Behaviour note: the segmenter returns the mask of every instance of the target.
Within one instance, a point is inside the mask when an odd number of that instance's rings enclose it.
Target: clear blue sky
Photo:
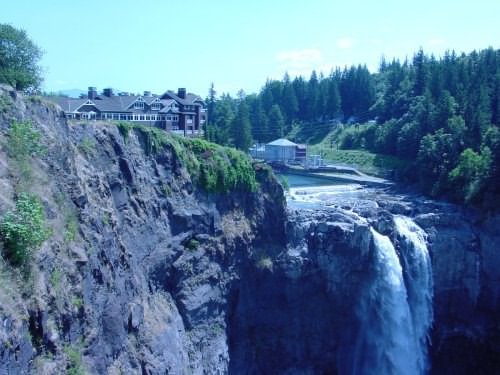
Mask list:
[[[418,48],[440,55],[447,49],[467,52],[488,47],[500,48],[500,0],[422,0],[418,1],[392,0],[363,1],[359,0],[287,0],[225,0],[161,0],[139,1],[120,0],[52,1],[0,0],[0,21],[26,30],[31,37],[45,52],[42,62],[45,72],[44,90],[51,91],[77,88],[86,90],[87,86],[108,87],[135,92],[150,90],[156,93],[182,86],[205,97],[212,80],[218,93],[229,92],[233,94],[240,88],[249,93],[258,91],[267,78],[281,78],[287,70],[291,76],[299,74],[309,76],[313,68],[328,74],[333,66],[366,63],[371,70],[376,69],[382,55],[390,59],[411,57]]]

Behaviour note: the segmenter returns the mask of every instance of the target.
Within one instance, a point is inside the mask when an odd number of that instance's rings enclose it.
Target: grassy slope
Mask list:
[[[325,134],[325,127],[317,124],[317,131],[309,131],[306,138],[310,143],[308,154],[320,154],[329,162],[344,164],[354,167],[367,174],[379,176],[387,176],[392,171],[406,166],[409,162],[393,156],[373,153],[364,149],[346,150],[336,148],[342,135],[342,128],[339,126],[328,126],[331,130]],[[295,130],[289,136],[298,142],[302,141],[300,136],[302,132]]]

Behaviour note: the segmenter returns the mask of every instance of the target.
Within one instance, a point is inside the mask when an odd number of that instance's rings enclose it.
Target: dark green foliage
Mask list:
[[[194,139],[185,143],[185,147],[193,153],[197,161],[197,166],[194,177],[197,178],[198,183],[207,191],[225,193],[236,190],[254,191],[257,186],[254,169],[248,156],[238,151],[231,148],[223,147],[198,139]]]
[[[213,114],[213,118],[208,127],[207,132],[207,138],[208,140],[219,144],[228,145],[230,140],[231,126],[235,116],[235,107],[236,105],[233,99],[228,95],[223,95],[217,102]]]
[[[460,193],[459,196],[464,198],[466,202],[470,202],[474,201],[485,187],[489,174],[491,162],[491,151],[486,146],[479,154],[469,148],[465,149],[461,154],[459,160],[458,165],[450,172],[449,177],[453,185],[455,185]]]
[[[500,205],[500,180],[498,150],[498,97],[500,70],[500,50],[489,49],[460,56],[448,52],[441,60],[426,56],[421,49],[415,56],[412,64],[395,61],[381,64],[380,72],[375,76],[376,88],[375,103],[369,111],[379,119],[375,130],[368,128],[352,129],[343,133],[340,144],[345,148],[365,148],[371,151],[397,156],[401,158],[413,160],[413,167],[403,171],[407,180],[417,182],[424,191],[434,196],[447,196],[462,202],[496,208]],[[342,100],[348,99],[343,93]],[[352,67],[349,74],[355,72]],[[374,141],[366,142],[373,137]]]
[[[268,80],[258,95],[251,95],[244,98],[248,105],[252,137],[259,142],[267,142],[286,135],[298,142],[318,142],[339,123],[361,123],[367,120],[376,120],[376,124],[355,126],[343,132],[341,138],[335,141],[343,148],[359,148],[380,154],[394,156],[413,163],[398,174],[406,180],[418,183],[426,192],[435,196],[447,196],[459,201],[479,205],[484,204],[500,206],[500,179],[499,155],[497,137],[500,120],[500,50],[490,49],[460,55],[448,51],[440,60],[419,50],[410,61],[382,61],[378,73],[372,74],[362,65],[336,69],[327,78],[314,72],[308,80],[298,76],[292,80],[287,74],[282,81]],[[222,113],[209,139],[225,145],[234,144],[226,131],[237,111],[238,102],[226,95],[215,101],[215,113]],[[470,152],[461,157],[467,147],[482,159],[486,158],[486,147],[491,151],[491,157],[487,172],[471,172],[465,165],[480,165]],[[477,182],[472,188],[471,182],[482,180],[480,189]],[[461,163],[462,167],[451,174]]]
[[[0,95],[0,114],[3,113],[7,113],[11,107],[13,103],[12,104],[12,99],[7,95]]]
[[[127,142],[130,130],[133,126],[131,123],[123,122],[119,122],[117,125],[119,131],[123,138],[125,142]]]
[[[80,349],[69,345],[67,345],[62,349],[67,357],[68,362],[67,369],[67,375],[85,375],[85,371],[83,367],[81,351]]]
[[[43,243],[48,237],[50,232],[46,226],[44,213],[42,205],[39,199],[35,196],[24,193],[21,193],[16,201],[16,207],[14,211],[10,211],[1,218],[0,225],[0,234],[4,245],[6,258],[14,265],[20,265],[25,264],[30,257],[33,251]]]
[[[197,250],[200,245],[200,242],[197,240],[193,238],[192,238],[184,244],[184,247],[189,250],[192,251],[193,251]]]
[[[257,187],[254,168],[248,156],[243,153],[232,148],[220,146],[202,139],[192,139],[176,136],[159,129],[140,125],[130,124],[130,129],[136,132],[142,140],[145,153],[154,156],[158,155],[169,147],[181,163],[189,172],[193,181],[208,192],[226,193],[237,190],[246,191],[254,191]]]
[[[8,132],[8,137],[7,150],[10,157],[19,161],[24,161],[28,159],[32,156],[40,154],[43,150],[42,146],[40,144],[40,140],[41,136],[39,132],[34,129],[31,122],[27,121],[20,121],[22,122],[13,121]]]
[[[9,156],[14,162],[19,178],[17,189],[25,190],[21,188],[31,183],[32,170],[31,165],[31,160],[32,156],[38,156],[43,154],[45,149],[41,144],[41,136],[39,132],[33,128],[31,122],[27,121],[20,122],[14,121],[8,131],[8,138],[6,146],[7,152]]]
[[[250,147],[252,143],[251,126],[249,115],[248,107],[243,97],[239,102],[236,115],[232,123],[232,144],[237,148],[246,152]]]
[[[24,30],[17,29],[7,24],[0,24],[0,83],[5,83],[11,85],[17,90],[23,90],[29,92],[37,91],[40,87],[42,80],[41,73],[41,69],[38,64],[42,54],[41,50],[32,42]]]
[[[284,119],[279,106],[277,105],[273,105],[270,110],[268,116],[268,140],[271,140],[283,137],[284,129]]]

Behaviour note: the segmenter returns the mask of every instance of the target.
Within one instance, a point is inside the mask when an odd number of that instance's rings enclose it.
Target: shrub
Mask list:
[[[186,249],[193,251],[197,250],[198,246],[199,248],[200,242],[198,240],[194,239],[191,239],[184,245]]]
[[[1,219],[0,226],[0,231],[5,247],[5,252],[6,258],[16,265],[24,264],[28,260],[31,255],[33,250],[40,246],[48,237],[50,232],[46,226],[42,204],[37,197],[26,193],[21,193],[16,202],[16,207],[14,211],[9,212]]]
[[[126,122],[119,122],[117,125],[117,127],[125,142],[127,142],[130,130],[131,129],[133,128],[133,124]]]
[[[44,148],[40,144],[41,134],[33,128],[31,122],[27,121],[21,122],[13,121],[8,132],[8,140],[6,145],[7,153],[14,161],[20,177],[19,185],[29,184],[32,172],[30,162],[32,156],[40,155],[44,152]]]
[[[84,137],[79,144],[78,147],[83,153],[89,156],[93,155],[93,154],[95,150],[95,141],[87,137]]]
[[[287,193],[290,189],[289,182],[287,177],[283,175],[278,175],[277,177],[278,181],[282,187],[284,191],[287,191]]]
[[[40,140],[41,136],[39,132],[34,129],[31,122],[27,121],[20,121],[22,122],[13,121],[13,122],[8,132],[8,136],[7,151],[10,157],[18,161],[23,161],[34,155],[41,154],[42,148],[40,145]]]
[[[80,350],[68,345],[63,348],[63,350],[66,355],[68,359],[67,374],[70,375],[85,375],[85,373],[82,362],[81,354]]]
[[[75,241],[78,230],[78,220],[75,213],[71,211],[68,210],[65,214],[64,221],[64,239],[66,242],[70,242]]]

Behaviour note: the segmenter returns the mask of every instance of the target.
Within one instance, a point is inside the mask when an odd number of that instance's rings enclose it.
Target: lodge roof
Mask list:
[[[296,147],[298,145],[286,139],[282,138],[281,138],[267,144],[267,145],[274,146]]]
[[[94,99],[82,98],[77,99],[65,97],[52,97],[51,99],[61,106],[65,112],[74,112],[87,103],[94,105],[97,110],[101,112],[121,112],[129,113],[144,112],[144,109],[134,108],[133,104],[139,100],[144,102],[147,106],[151,106],[157,99],[161,105],[160,113],[171,113],[175,114],[179,112],[178,108],[173,104],[178,103],[182,105],[203,105],[203,101],[200,96],[190,93],[186,94],[186,98],[180,98],[177,94],[172,91],[168,91],[161,96],[157,95],[146,96],[138,95],[117,95],[107,96],[103,94],[97,95]],[[187,112],[183,111],[183,113],[190,114],[197,114],[192,111]]]

